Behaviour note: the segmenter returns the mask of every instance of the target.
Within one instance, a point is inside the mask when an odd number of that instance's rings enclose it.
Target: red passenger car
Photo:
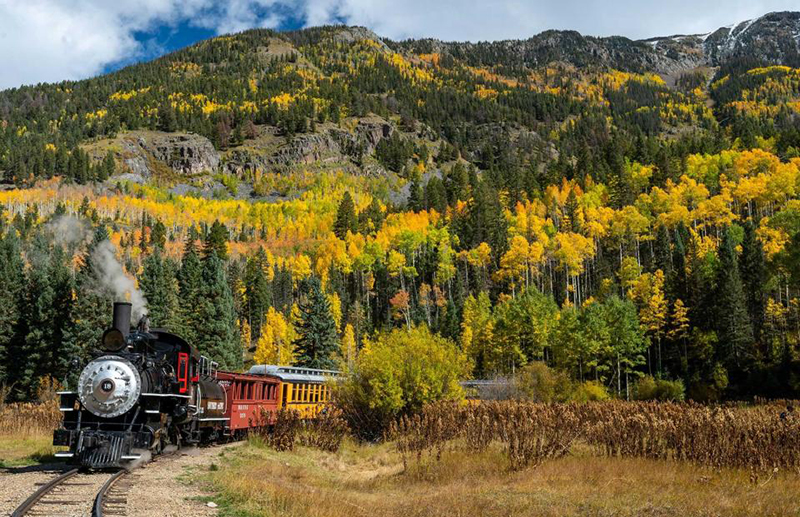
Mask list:
[[[280,380],[276,377],[219,371],[216,376],[226,395],[224,412],[227,430],[233,436],[241,435],[250,428],[273,424],[279,407]]]

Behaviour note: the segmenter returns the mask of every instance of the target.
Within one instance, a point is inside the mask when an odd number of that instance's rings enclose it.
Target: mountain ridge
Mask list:
[[[771,63],[790,64],[796,66],[800,63],[800,12],[785,11],[768,13],[760,17],[736,23],[728,27],[721,27],[704,34],[659,36],[643,39],[631,39],[624,36],[587,36],[573,30],[547,30],[526,39],[485,42],[449,42],[428,38],[417,40],[407,40],[400,43],[408,46],[429,45],[433,48],[453,50],[462,55],[469,55],[471,49],[482,47],[516,47],[517,53],[523,56],[522,62],[532,63],[538,66],[546,64],[548,59],[560,58],[579,66],[590,64],[603,64],[626,70],[637,71],[652,71],[660,73],[673,73],[699,66],[721,66],[729,59],[739,57],[752,57]],[[571,55],[564,50],[570,47],[578,47]]]
[[[547,30],[528,39],[473,43],[445,42],[433,39],[391,41],[364,27],[326,26],[283,32],[255,29],[205,40],[147,62],[135,64],[96,78],[0,91],[0,182],[20,184],[57,174],[85,181],[92,178],[91,164],[101,162],[109,152],[122,170],[145,182],[150,176],[174,177],[204,171],[245,176],[254,171],[317,165],[368,174],[402,173],[411,166],[409,146],[437,151],[444,145],[457,147],[459,156],[485,169],[492,166],[498,139],[523,143],[514,150],[526,154],[520,162],[541,172],[543,163],[561,155],[575,156],[582,144],[570,144],[569,124],[610,117],[632,138],[680,138],[692,134],[716,134],[718,121],[732,119],[720,103],[737,106],[739,90],[690,91],[708,86],[714,73],[725,75],[744,61],[743,71],[770,64],[797,65],[800,34],[800,12],[778,12],[700,35],[633,40],[620,36],[599,38],[572,31]],[[72,158],[78,148],[89,151],[89,157]],[[565,134],[555,143],[546,135]]]

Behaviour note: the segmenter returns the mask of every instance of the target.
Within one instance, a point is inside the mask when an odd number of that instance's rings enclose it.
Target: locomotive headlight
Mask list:
[[[112,418],[123,414],[131,409],[136,403],[141,392],[141,377],[136,367],[126,359],[118,356],[106,355],[93,360],[82,370],[78,383],[80,400],[84,407],[95,415],[106,418]]]

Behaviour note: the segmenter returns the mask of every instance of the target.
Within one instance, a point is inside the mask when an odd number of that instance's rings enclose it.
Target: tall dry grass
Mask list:
[[[274,424],[270,425],[263,424],[253,429],[252,434],[266,445],[278,451],[290,451],[294,449],[295,443],[329,452],[337,452],[349,428],[337,409],[329,407],[324,410],[314,419],[308,420],[301,419],[299,413],[292,410],[282,409],[275,414]],[[265,423],[272,421],[265,411],[260,418]]]
[[[630,402],[617,401],[582,404],[548,404],[507,401],[472,405],[442,403],[429,406],[420,414],[402,418],[390,427],[387,438],[395,440],[406,464],[410,457],[421,459],[424,453],[439,458],[446,448],[481,451],[496,443],[502,445],[512,471],[538,465],[547,459],[564,456],[578,440],[590,445],[597,454],[608,456],[687,461],[712,468],[732,467],[750,469],[756,479],[760,473],[781,470],[800,473],[800,417],[785,405],[773,404],[753,406],[708,406],[690,403]]]
[[[50,435],[60,424],[62,415],[59,409],[59,403],[55,400],[41,403],[16,403],[0,405],[0,436],[26,437],[31,436]]]

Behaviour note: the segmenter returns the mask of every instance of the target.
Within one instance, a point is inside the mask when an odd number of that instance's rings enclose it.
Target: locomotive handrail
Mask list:
[[[188,395],[178,394],[165,393],[167,394],[157,393],[141,393],[141,396],[160,397],[170,397],[183,398],[187,399],[192,398]]]

